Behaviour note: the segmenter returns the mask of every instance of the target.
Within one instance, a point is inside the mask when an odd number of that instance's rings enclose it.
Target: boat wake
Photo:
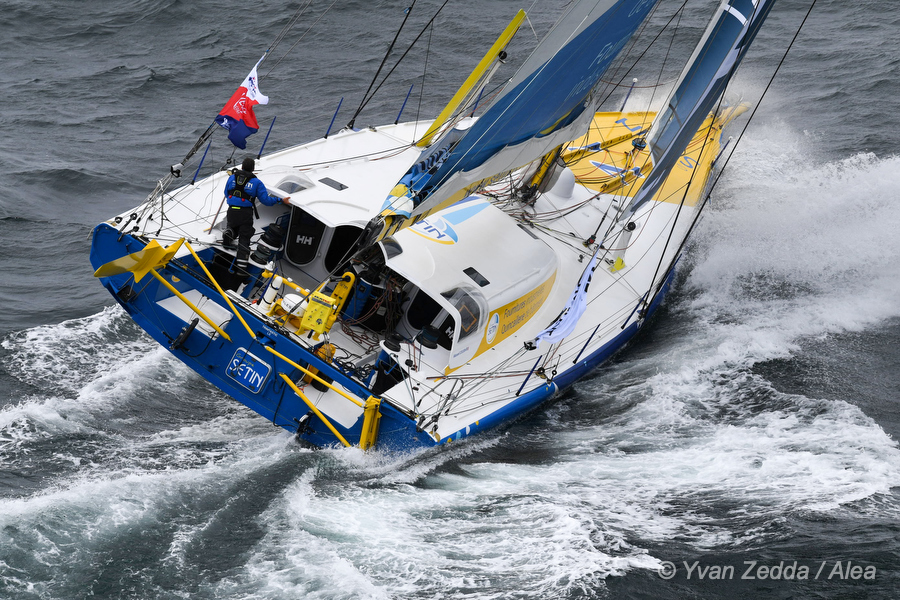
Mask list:
[[[571,480],[602,481],[597,498],[613,523],[639,506],[641,517],[625,524],[632,536],[659,542],[677,537],[699,548],[747,547],[779,539],[785,520],[806,515],[857,517],[876,506],[876,513],[900,514],[892,489],[900,484],[900,452],[897,442],[855,404],[856,397],[817,398],[783,391],[766,377],[766,366],[777,360],[783,372],[812,346],[834,336],[876,327],[900,317],[900,307],[892,300],[900,290],[900,267],[890,258],[900,251],[895,232],[900,225],[900,212],[891,202],[891,191],[899,184],[898,159],[863,154],[836,163],[772,175],[768,154],[750,147],[721,189],[691,248],[682,282],[651,334],[652,344],[637,344],[625,357],[587,382],[553,411],[563,420],[580,424],[572,433],[560,431],[574,462],[589,467]],[[797,160],[778,156],[778,164],[802,164]]]
[[[0,453],[6,466],[0,510],[0,588],[5,598],[117,594],[127,585],[137,596],[367,598],[411,598],[469,594],[481,597],[602,597],[608,578],[659,566],[658,547],[674,539],[698,551],[754,548],[782,538],[792,519],[900,514],[892,489],[900,484],[900,448],[850,397],[816,398],[780,390],[760,366],[801,356],[807,341],[873,327],[900,315],[896,304],[898,229],[900,214],[890,203],[900,159],[861,155],[833,164],[766,176],[769,156],[747,143],[695,237],[678,286],[650,333],[652,345],[640,342],[553,405],[495,435],[399,457],[350,449],[309,450],[203,382],[142,334],[116,306],[91,317],[9,334],[2,342],[5,377],[27,390],[18,403],[0,408]]]

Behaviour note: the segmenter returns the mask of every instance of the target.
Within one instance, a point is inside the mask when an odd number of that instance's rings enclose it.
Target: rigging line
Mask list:
[[[637,40],[643,35],[651,19],[652,19],[659,8],[659,4],[657,1],[654,5],[650,13],[642,22],[637,32],[630,39],[629,47],[615,60],[615,70],[616,72],[623,67],[626,62],[627,57],[631,54],[637,44]],[[599,82],[609,85],[612,83],[601,79]],[[611,78],[615,79],[615,74],[611,72]],[[611,68],[607,70],[612,70]]]
[[[264,75],[260,77],[260,81],[274,70],[300,42],[318,23],[330,10],[337,2],[339,0],[333,0],[331,4],[326,9],[309,27],[301,36],[275,64]]]
[[[290,18],[283,28],[276,36],[269,48],[266,51],[266,55],[273,51],[281,42],[289,31],[296,23],[305,11],[311,5],[312,0],[307,0],[305,5],[301,4]]]
[[[425,56],[422,80],[416,114],[416,118],[414,126],[413,137],[414,140],[418,139],[417,131],[418,123],[420,119],[421,108],[425,87],[425,79],[427,72],[428,61],[430,54],[430,48],[432,40],[433,27],[431,26]]]
[[[643,296],[644,302],[649,306],[656,294],[651,297],[649,293],[656,285],[656,278],[662,266],[665,255],[672,238],[677,223],[683,208],[691,186],[697,173],[696,167],[692,172],[684,191],[666,240],[664,245],[657,265],[650,283],[650,289],[648,289],[648,293]],[[715,124],[715,117],[713,117],[704,135],[704,142],[700,149],[697,162],[699,163],[705,150]],[[724,92],[719,99],[718,105],[714,114],[718,114],[724,100]],[[667,268],[666,277],[668,277],[669,271]]]
[[[329,160],[325,160],[317,162],[294,165],[290,165],[294,168],[301,171],[311,170],[317,167],[331,165],[359,159],[368,158],[371,160],[380,160],[384,158],[389,158],[400,154],[413,144],[406,144],[406,145],[374,151],[349,157],[345,157]],[[385,156],[377,156],[382,154]]]
[[[697,223],[704,209],[709,202],[713,191],[721,178],[736,149],[763,100],[770,88],[809,17],[816,4],[817,0],[813,0],[807,12],[784,53],[770,79],[736,140],[731,152],[728,156],[700,206],[692,222],[675,255],[676,259],[671,262],[654,293],[654,297],[661,287],[662,283],[668,278],[679,256]]]
[[[536,39],[540,39],[537,34],[535,29],[528,15],[530,11],[531,9],[529,9],[529,11],[526,11],[525,18]],[[532,4],[532,8],[533,8],[536,3],[536,2]]]
[[[451,414],[462,414],[466,412],[470,412],[480,407],[465,408],[458,406],[475,397],[481,389],[487,385],[489,381],[499,376],[500,371],[525,352],[524,348],[520,348],[517,352],[500,363],[492,369],[483,373],[479,374],[479,378],[474,381],[470,386],[466,395],[462,394],[464,388],[461,388],[455,399],[451,398],[444,402],[440,411],[448,411],[445,416],[449,415],[451,410],[458,408],[459,411]],[[462,381],[465,376],[454,378]],[[521,376],[521,374],[514,374],[508,376]]]
[[[600,335],[593,334],[594,340],[601,341],[611,332],[618,328],[622,317],[633,310],[631,303],[626,303],[620,308],[608,314],[608,316],[597,324]],[[574,334],[564,339],[563,342],[567,347],[566,351],[571,352],[573,343],[577,349],[581,344],[581,340],[592,335],[592,330],[587,329],[579,333]],[[632,286],[628,285],[628,289],[633,292],[638,300],[641,298]],[[614,284],[606,287],[604,291],[610,290]]]
[[[392,51],[415,5],[417,0],[413,0],[413,3],[405,11],[405,15],[403,20],[387,50],[368,88],[364,94],[359,106],[347,126],[352,129],[355,123],[355,119],[360,113],[367,101],[368,96]]]
[[[622,84],[621,81],[618,83],[601,79],[598,82],[617,87],[635,89],[652,89],[662,87],[673,83],[678,80],[673,78],[664,82],[651,85]]]
[[[684,11],[680,10],[676,13],[678,17],[668,46],[666,50],[664,58],[661,65],[657,80],[657,86],[661,82],[666,64],[668,63],[670,53],[674,44],[675,39],[677,36],[683,12]],[[657,90],[657,88],[653,88],[650,99],[647,104],[648,108],[652,107]],[[649,111],[645,113],[644,119],[642,122],[642,129],[645,125]],[[662,106],[660,112],[663,112],[664,108]]]
[[[569,227],[574,230],[578,228],[569,221],[568,216],[577,211],[590,202],[592,198],[579,202],[567,207],[559,208],[555,206],[550,198],[545,197],[545,201],[553,207],[553,210],[540,213],[532,206],[533,211],[529,218],[529,222],[538,223],[554,222],[561,220]],[[571,236],[574,238],[578,237],[574,232]]]
[[[656,35],[641,53],[632,63],[628,69],[619,80],[617,87],[628,77],[631,72],[655,44],[658,40],[666,31],[674,20],[679,16],[684,9],[688,1],[689,0],[685,0],[682,4],[669,20]],[[600,103],[601,105],[610,99],[616,88],[614,87]]]
[[[493,377],[497,377],[501,371],[526,352],[524,348],[520,348],[516,352],[505,359],[489,370],[482,373],[471,373],[446,378],[449,379],[463,379],[469,377],[476,377],[480,379],[470,386],[469,391],[466,397],[459,396],[450,403],[447,408],[452,408],[454,404],[473,397],[483,386],[487,384],[489,379]],[[513,373],[508,376],[517,376],[528,372],[524,371],[521,373]]]
[[[534,0],[532,4],[526,12],[525,10],[525,18],[529,25],[536,39],[540,42],[540,40],[532,23],[530,20],[529,15],[536,5],[539,0]]]
[[[419,398],[417,403],[416,412],[417,414],[432,417],[440,413],[438,411],[429,413],[419,410],[423,401],[434,393],[437,394],[437,389],[446,381],[448,381],[455,378],[443,376],[436,380],[430,379],[437,382],[434,385],[429,387],[427,383],[423,382],[419,384],[427,389]],[[429,410],[434,410],[440,403],[441,399],[438,393],[438,398],[433,403]]]
[[[612,233],[616,226],[621,215],[618,215],[615,220],[611,222],[604,235],[603,242],[605,242],[610,235],[614,235],[614,238],[617,244],[619,237],[625,232],[624,227],[619,229],[617,233]],[[655,211],[665,202],[670,198],[675,196],[682,188],[678,188],[668,196],[654,201],[646,215],[649,219]],[[636,237],[629,242],[627,246],[621,250],[625,250],[634,246],[644,233],[644,228],[641,228]],[[657,234],[657,240],[661,234],[661,233]]]
[[[577,254],[583,254],[586,252],[586,248],[583,244],[580,237],[573,233],[567,233],[557,229],[553,229],[547,226],[537,222],[531,223],[535,228],[543,230],[545,234],[554,239],[561,244],[566,246]],[[573,240],[578,240],[577,244],[571,242]]]
[[[689,0],[685,0],[674,14],[669,19],[669,20],[656,35],[636,59],[632,63],[619,80],[618,83],[600,80],[611,87],[610,91],[598,103],[599,107],[608,101],[617,88],[622,87],[622,83],[625,79],[655,44],[678,16],[680,23],[680,16]],[[599,151],[587,154],[581,158],[584,158],[593,155],[601,151]],[[657,86],[647,86],[650,87],[658,87],[661,85],[658,81]]]
[[[450,0],[445,0],[444,2],[434,15],[423,28],[410,45],[374,90],[360,107],[357,112],[357,115],[374,96],[391,75],[425,32],[431,25],[449,1]]]

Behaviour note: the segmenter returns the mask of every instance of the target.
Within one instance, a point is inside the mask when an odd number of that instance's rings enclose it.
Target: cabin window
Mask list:
[[[283,179],[276,185],[274,187],[283,192],[290,195],[311,188],[313,184],[309,181],[296,175],[291,175]]]
[[[475,282],[481,287],[487,286],[490,282],[479,272],[473,267],[467,267],[463,272],[471,278]]]
[[[319,182],[324,184],[338,191],[346,190],[348,186],[329,177],[324,178],[319,180]]]
[[[416,290],[415,295],[409,305],[407,312],[407,319],[411,328],[416,330],[420,330],[427,325],[432,323],[441,311],[441,306],[426,293],[420,290]]]
[[[461,288],[456,288],[442,294],[458,311],[460,318],[459,324],[460,328],[459,339],[463,339],[479,331],[482,318],[482,311],[479,302],[468,292]]]
[[[342,225],[335,228],[324,261],[325,268],[330,272],[334,271],[338,267],[345,264],[349,260],[351,252],[362,232],[361,228],[351,225]]]
[[[315,259],[326,228],[325,224],[298,207],[293,207],[290,221],[288,237],[284,254],[290,263],[299,266],[307,265]]]
[[[392,237],[385,237],[381,242],[382,246],[384,247],[384,251],[387,258],[389,260],[399,255],[403,252],[401,245]]]

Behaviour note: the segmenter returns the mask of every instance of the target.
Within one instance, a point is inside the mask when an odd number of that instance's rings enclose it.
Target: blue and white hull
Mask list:
[[[389,150],[415,128],[403,124],[379,130],[349,131],[262,158],[258,175],[274,193],[290,194],[292,207],[261,207],[255,241],[265,259],[245,275],[235,272],[234,252],[222,246],[222,216],[216,201],[226,174],[220,173],[162,196],[95,228],[90,259],[97,269],[128,256],[139,256],[154,242],[174,249],[176,240],[186,240],[169,261],[141,277],[134,270],[100,276],[103,285],[144,330],[197,373],[268,420],[316,446],[342,444],[398,451],[439,445],[508,423],[556,395],[623,347],[660,302],[672,277],[671,269],[700,197],[687,203],[651,202],[635,219],[636,229],[625,244],[609,239],[605,248],[590,236],[605,216],[623,204],[620,194],[597,194],[576,166],[559,171],[547,189],[523,207],[505,199],[500,188],[468,198],[374,246],[372,251],[342,262],[333,257],[347,251],[393,181],[414,156]],[[560,342],[534,344],[535,337],[558,316],[594,252],[602,255],[586,298],[587,307],[572,332]],[[308,328],[301,319],[318,280],[343,271],[352,287],[322,333]],[[685,178],[701,163],[705,182],[721,130],[715,130],[701,160],[685,161]],[[371,160],[338,162],[340,152],[369,144]],[[627,127],[629,116],[604,115],[616,127]],[[320,292],[335,295],[340,277],[332,277]],[[309,163],[328,166],[295,167],[299,157],[314,154]],[[266,237],[275,230],[286,232],[282,241]]]

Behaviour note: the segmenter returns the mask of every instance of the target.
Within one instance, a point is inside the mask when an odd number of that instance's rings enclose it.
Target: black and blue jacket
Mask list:
[[[272,206],[282,201],[282,198],[270,195],[262,181],[257,178],[252,174],[238,169],[230,176],[225,187],[225,194],[229,206],[246,207],[251,207],[255,199],[267,206]]]

